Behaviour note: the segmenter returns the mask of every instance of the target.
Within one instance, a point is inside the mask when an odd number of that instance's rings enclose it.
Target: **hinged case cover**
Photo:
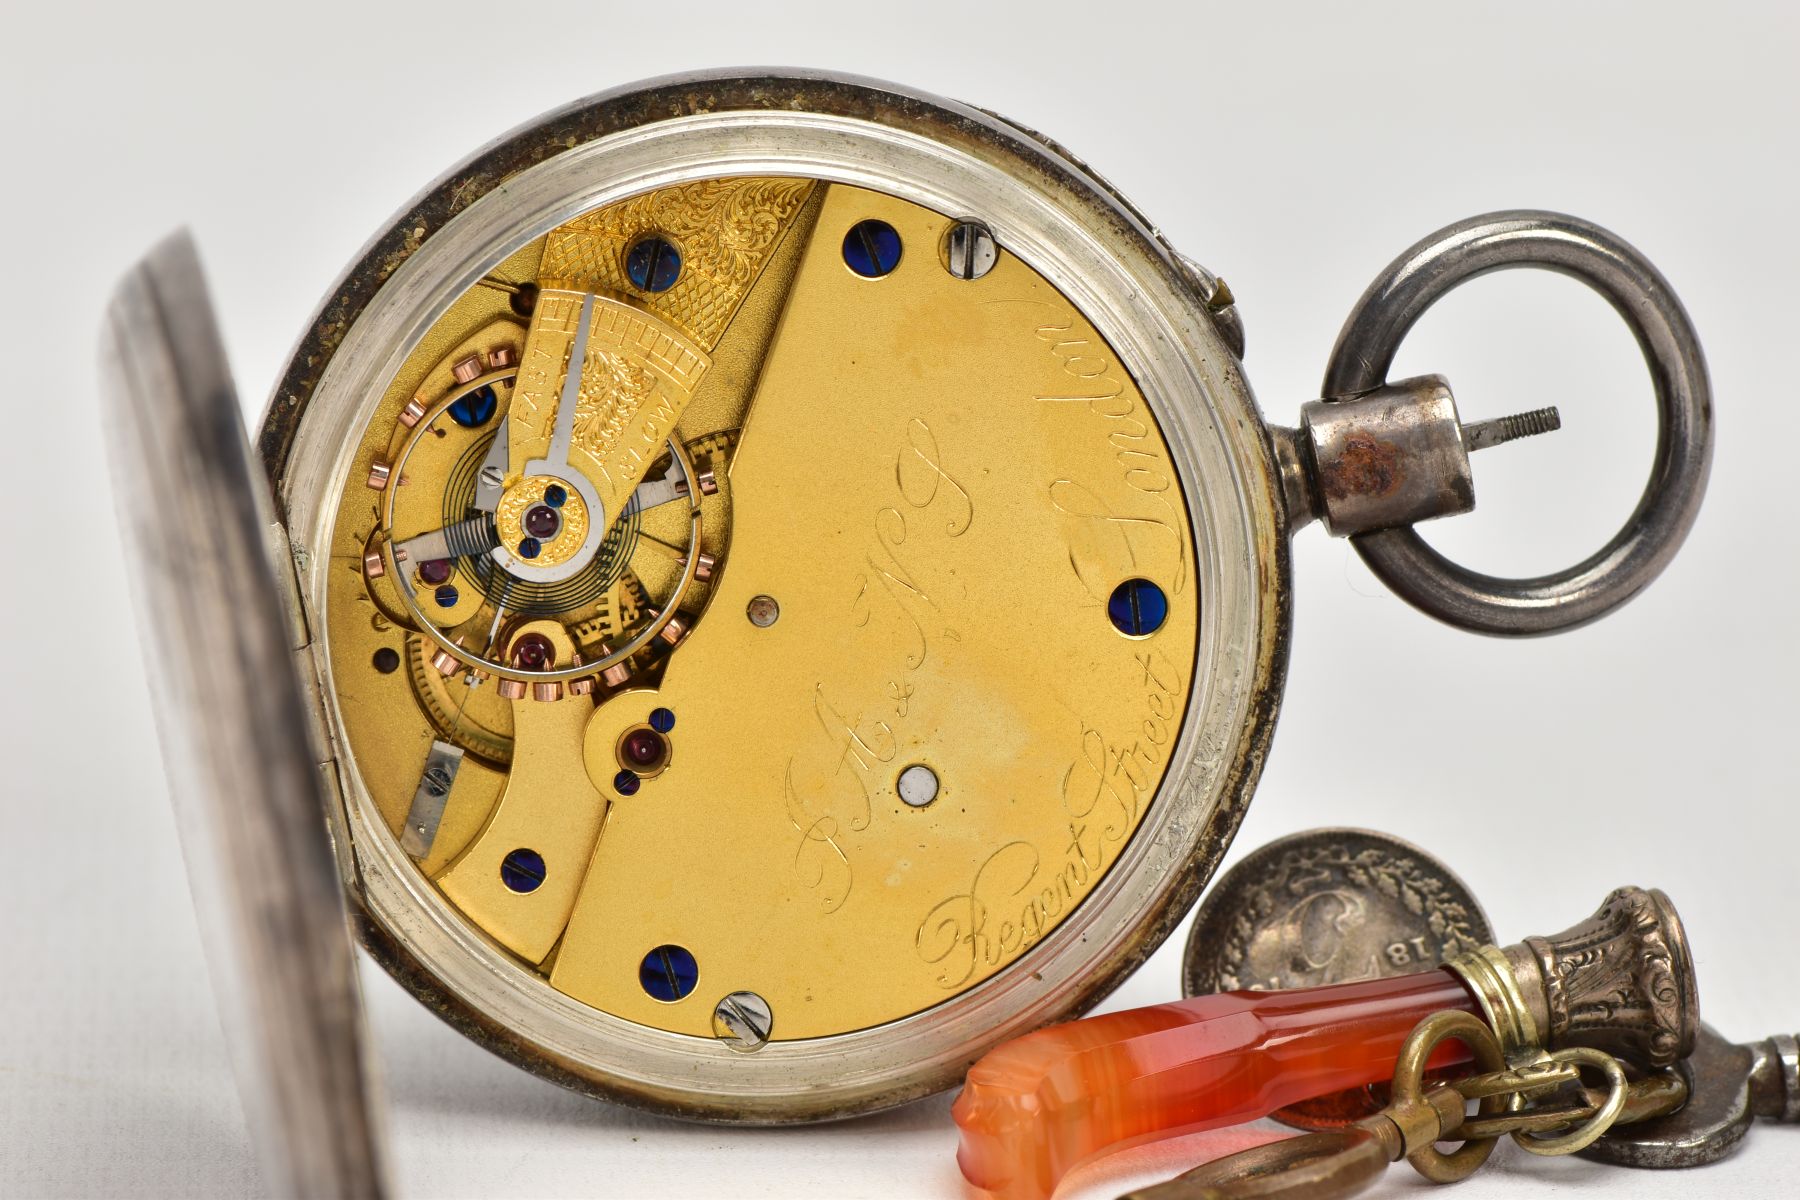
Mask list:
[[[139,619],[152,701],[202,935],[246,1115],[270,1192],[286,1196],[375,1196],[383,1191],[381,1140],[343,893],[328,838],[322,784],[326,756],[315,743],[294,660],[306,640],[304,624],[290,617],[270,552],[274,523],[263,474],[253,466],[234,389],[192,239],[182,232],[163,242],[122,281],[109,307],[102,338],[103,395],[126,552],[141,591]]]

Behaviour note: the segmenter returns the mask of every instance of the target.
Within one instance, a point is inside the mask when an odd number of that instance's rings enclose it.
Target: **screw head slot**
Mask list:
[[[633,285],[642,290],[653,294],[667,291],[678,281],[682,270],[682,258],[676,247],[662,237],[652,236],[641,239],[631,247],[626,256],[626,273]]]
[[[639,981],[644,991],[654,999],[667,1003],[680,1001],[692,993],[698,982],[698,964],[693,954],[685,948],[675,944],[664,944],[653,949],[644,956],[639,969]]]
[[[772,1028],[772,1010],[767,1001],[755,992],[739,991],[730,994],[720,1000],[714,1011],[713,1028],[716,1036],[733,1049],[745,1052],[755,1051],[768,1043]]]
[[[1156,632],[1164,623],[1168,614],[1167,596],[1158,585],[1146,579],[1134,578],[1120,583],[1111,594],[1108,604],[1108,616],[1119,632],[1131,637],[1146,637]]]
[[[508,853],[502,861],[500,869],[502,881],[509,890],[517,894],[528,894],[536,890],[545,880],[547,873],[545,861],[539,853],[529,848],[518,848]]]
[[[845,236],[842,251],[847,266],[856,274],[865,278],[878,278],[888,275],[897,267],[902,255],[902,241],[897,231],[887,222],[876,219],[865,219],[852,226]]]
[[[991,233],[983,226],[975,222],[959,222],[951,228],[945,239],[945,262],[950,275],[961,280],[979,280],[992,270],[998,259],[997,245]]]

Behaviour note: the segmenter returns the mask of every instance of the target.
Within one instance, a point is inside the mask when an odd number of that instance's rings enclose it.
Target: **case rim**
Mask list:
[[[998,171],[1041,214],[1076,231],[1082,270],[1132,294],[1142,311],[1097,313],[1081,271],[1045,272],[1116,345],[1166,427],[1205,421],[1237,508],[1242,627],[1206,637],[1238,676],[1232,712],[1197,733],[1201,673],[1167,777],[1147,819],[1109,874],[1107,903],[1133,915],[1093,924],[1100,888],[1042,944],[963,997],[888,1026],[829,1039],[824,1049],[777,1042],[749,1057],[692,1038],[671,1051],[610,1047],[604,1038],[637,1036],[533,1000],[495,1016],[514,1000],[494,983],[508,968],[468,936],[445,925],[359,812],[356,780],[344,745],[333,744],[329,814],[356,935],[377,961],[421,1002],[469,1038],[525,1069],[578,1091],[681,1118],[763,1124],[832,1119],[884,1108],[955,1085],[972,1059],[999,1041],[1086,1010],[1110,992],[1174,930],[1218,864],[1250,798],[1272,735],[1288,653],[1291,584],[1284,504],[1272,447],[1231,345],[1205,307],[1211,281],[1183,262],[1130,204],[1054,143],[980,110],[888,85],[815,73],[714,72],[652,81],[600,94],[541,117],[480,150],[421,194],[366,246],[319,308],[272,397],[256,441],[294,548],[301,608],[317,612],[324,573],[305,551],[328,528],[351,416],[334,396],[359,394],[351,381],[377,378],[381,353],[403,353],[370,331],[398,328],[397,297],[412,305],[407,320],[429,323],[431,304],[467,285],[448,266],[493,213],[559,187],[599,158],[655,142],[709,134],[720,155],[738,154],[745,130],[781,128],[814,150],[834,133],[903,157],[922,146],[964,171]],[[1021,992],[1016,983],[1082,931],[1082,913],[1101,943],[1073,976]],[[322,644],[301,660],[309,707],[330,735],[331,692]],[[972,1029],[946,1045],[919,1026],[949,1019]],[[1182,386],[1154,389],[1142,379],[1146,357]],[[1144,323],[1135,357],[1117,342],[1124,322]],[[1182,473],[1192,510],[1203,474],[1191,460]],[[1026,257],[1030,226],[1021,223],[1005,242]],[[1122,900],[1113,882],[1129,875],[1143,895]],[[1193,513],[1197,533],[1216,524],[1211,510]],[[750,170],[743,154],[714,173]],[[566,190],[547,203],[572,216]],[[992,999],[1002,978],[1014,984],[1001,1003]],[[1223,597],[1228,580],[1216,570],[1209,581]],[[538,212],[541,233],[559,222]],[[464,275],[488,264],[463,260]],[[632,191],[660,185],[639,177]],[[763,155],[756,169],[781,168]]]

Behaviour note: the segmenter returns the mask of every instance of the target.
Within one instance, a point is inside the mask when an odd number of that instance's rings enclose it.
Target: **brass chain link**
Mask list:
[[[1457,1182],[1480,1168],[1502,1136],[1511,1136],[1522,1148],[1539,1155],[1567,1155],[1585,1148],[1616,1124],[1645,1120],[1677,1110],[1687,1100],[1686,1080],[1672,1068],[1631,1082],[1616,1058],[1585,1046],[1538,1052],[1534,1061],[1509,1066],[1491,1028],[1470,1013],[1446,1010],[1418,1023],[1404,1043],[1393,1076],[1393,1101],[1383,1112],[1340,1130],[1287,1139],[1207,1163],[1172,1180],[1119,1198],[1123,1200],[1334,1200],[1364,1190],[1388,1164],[1404,1158],[1427,1178],[1440,1183]],[[1425,1065],[1438,1045],[1453,1039],[1467,1046],[1480,1073],[1424,1088]],[[1604,1088],[1587,1087],[1580,1076],[1583,1066],[1604,1074]],[[1462,1141],[1454,1151],[1439,1150],[1438,1142]],[[1466,1114],[1469,1101],[1480,1104],[1475,1116]]]

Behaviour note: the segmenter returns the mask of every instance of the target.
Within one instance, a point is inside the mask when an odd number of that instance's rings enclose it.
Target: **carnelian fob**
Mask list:
[[[1390,1077],[1405,1037],[1423,1017],[1448,1008],[1480,1013],[1474,997],[1454,974],[1441,969],[1418,974],[1288,991],[1221,993],[1052,1026],[1002,1045],[975,1063],[952,1110],[962,1136],[957,1160],[966,1179],[1002,1200],[1046,1200],[1069,1170],[1102,1153],[1171,1136],[1255,1120],[1289,1104]],[[1445,1043],[1429,1064],[1443,1067],[1467,1058],[1460,1044]]]

